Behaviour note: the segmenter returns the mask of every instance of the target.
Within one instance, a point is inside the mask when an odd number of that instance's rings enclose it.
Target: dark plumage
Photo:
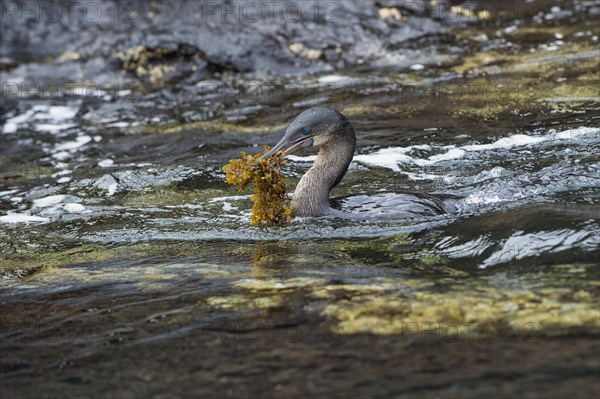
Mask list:
[[[356,144],[356,140],[353,128],[349,120],[338,111],[325,107],[317,107],[308,110],[299,115],[288,127],[283,137],[276,146],[264,156],[268,156],[285,147],[286,156],[301,148],[312,146],[319,146],[320,150],[316,160],[310,170],[302,177],[295,190],[291,204],[291,208],[293,216],[322,216],[331,213],[329,194],[332,188],[340,182],[347,170],[349,165],[352,160]]]
[[[301,179],[296,188],[291,203],[291,208],[293,216],[317,216],[332,215],[345,218],[409,218],[442,214],[452,209],[455,198],[450,196],[413,193],[380,192],[373,194],[358,194],[330,200],[329,193],[343,178],[352,160],[356,145],[355,133],[349,120],[338,111],[325,107],[317,107],[305,111],[296,118],[287,129],[282,139],[267,153],[263,157],[269,156],[282,149],[287,156],[299,149],[317,145],[320,149],[314,164]]]

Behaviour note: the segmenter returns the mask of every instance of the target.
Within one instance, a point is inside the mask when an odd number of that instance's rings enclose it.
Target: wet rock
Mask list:
[[[217,2],[182,2],[177,8],[143,1],[122,2],[105,1],[68,3],[34,3],[23,1],[8,1],[3,4],[5,21],[0,30],[3,56],[17,67],[3,73],[4,82],[15,82],[25,77],[30,81],[44,83],[60,83],[91,80],[100,84],[129,79],[140,79],[153,85],[185,79],[196,81],[222,72],[243,72],[265,74],[302,74],[327,71],[359,65],[388,56],[398,44],[428,34],[444,33],[448,24],[427,15],[430,10],[427,1],[416,1],[410,11],[403,2],[386,1],[384,9],[375,1],[358,5],[351,2],[278,2],[270,6],[249,1]]]

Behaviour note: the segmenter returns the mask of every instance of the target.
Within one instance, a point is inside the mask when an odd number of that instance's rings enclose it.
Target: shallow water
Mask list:
[[[189,389],[192,379],[227,395],[233,385],[240,396],[266,391],[291,394],[345,392],[322,375],[339,375],[357,393],[365,392],[382,378],[376,371],[381,362],[394,369],[393,353],[402,353],[423,371],[398,393],[412,395],[434,374],[437,355],[455,359],[482,395],[495,374],[505,372],[501,362],[520,362],[518,352],[530,351],[522,371],[523,389],[506,388],[508,393],[560,391],[558,381],[585,385],[592,394],[600,388],[589,379],[599,367],[592,357],[600,328],[600,105],[597,42],[598,29],[580,21],[557,26],[546,22],[535,35],[526,27],[499,29],[484,25],[451,33],[456,40],[466,40],[471,48],[455,50],[444,36],[434,37],[437,58],[451,58],[430,68],[381,69],[281,79],[239,76],[240,82],[258,82],[266,88],[282,84],[304,88],[269,99],[223,102],[216,116],[203,114],[207,98],[187,99],[185,112],[174,108],[151,109],[152,96],[129,102],[126,93],[88,97],[25,98],[3,114],[0,186],[0,301],[2,308],[2,371],[12,378],[7,386],[22,396],[38,392],[20,383],[33,376],[59,380],[49,392],[66,386],[77,395],[91,384],[98,395],[115,393],[114,387],[100,381],[117,378],[125,395],[161,394],[161,386],[151,382],[159,376]],[[343,196],[360,217],[300,219],[285,227],[251,228],[249,195],[227,186],[221,166],[242,151],[255,151],[278,140],[281,131],[297,113],[317,103],[335,107],[348,116],[357,132],[358,148],[350,169],[333,194]],[[314,158],[314,152],[291,156],[285,171],[292,189]],[[445,199],[448,213],[429,212],[430,204],[410,204],[412,193],[399,198],[388,192],[427,193]],[[445,375],[427,393],[465,393],[451,387],[460,377]],[[560,364],[544,377],[544,390],[528,379],[548,363]],[[312,368],[318,368],[302,389],[293,381]],[[398,207],[398,198],[412,213],[385,212],[385,204]],[[281,356],[298,366],[288,374],[275,360]],[[268,370],[278,375],[272,381],[248,382]],[[360,208],[371,201],[383,206],[363,213]],[[368,365],[361,371],[350,360],[355,356]],[[106,355],[114,351],[122,353],[121,364]],[[329,364],[340,364],[340,370],[322,370]],[[161,98],[177,85],[157,91]],[[233,90],[239,82],[223,80]],[[447,346],[458,341],[470,347]]]
[[[354,221],[336,218],[298,219],[287,228],[254,228],[249,226],[249,196],[236,194],[223,183],[223,173],[217,164],[209,168],[196,165],[121,164],[110,158],[97,162],[98,166],[82,171],[97,173],[94,177],[80,176],[78,170],[58,162],[47,176],[50,183],[36,185],[38,177],[7,187],[1,194],[8,208],[0,220],[3,226],[6,248],[20,246],[3,254],[9,262],[29,253],[44,253],[53,248],[80,244],[104,246],[170,242],[200,242],[204,240],[243,241],[284,241],[365,238],[382,238],[399,234],[426,236],[431,256],[441,256],[449,263],[481,256],[479,268],[521,260],[533,261],[553,253],[578,252],[577,260],[594,261],[599,241],[596,209],[600,187],[600,164],[596,155],[600,149],[600,127],[581,126],[576,128],[544,129],[478,140],[465,133],[457,145],[429,138],[426,144],[379,148],[371,146],[359,148],[346,178],[334,193],[352,196],[344,200],[353,211]],[[73,119],[76,106],[45,107],[42,115],[28,111],[9,120],[5,127],[24,119],[21,115],[31,115],[34,132],[53,114],[59,115],[58,122],[64,123],[63,115]],[[418,192],[451,197],[445,214],[439,215],[416,197],[376,193],[390,188],[402,192]],[[91,136],[79,134],[78,139],[61,139],[48,151],[50,159],[66,151],[73,157],[78,152],[99,152],[102,146],[85,151]],[[300,177],[315,156],[292,156],[287,166],[289,175]],[[28,273],[24,268],[4,269],[4,280],[10,284],[18,284],[9,277]],[[40,244],[26,237],[38,234],[45,235],[48,243]],[[505,221],[518,216],[513,225],[499,223],[499,213]],[[453,229],[463,230],[459,237],[447,233]],[[540,213],[551,217],[540,224]],[[401,206],[413,213],[400,212]],[[23,191],[22,186],[34,186]]]

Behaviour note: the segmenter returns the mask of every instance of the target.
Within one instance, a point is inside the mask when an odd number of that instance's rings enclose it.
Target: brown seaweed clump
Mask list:
[[[287,197],[286,182],[282,170],[282,166],[286,161],[282,150],[272,156],[265,159],[258,159],[271,148],[265,145],[263,154],[248,155],[243,151],[241,159],[234,159],[222,168],[226,173],[226,179],[229,184],[238,185],[241,192],[250,184],[254,184],[254,194],[251,198],[254,203],[251,220],[251,225],[283,225],[288,223],[292,220],[291,211],[285,204]]]

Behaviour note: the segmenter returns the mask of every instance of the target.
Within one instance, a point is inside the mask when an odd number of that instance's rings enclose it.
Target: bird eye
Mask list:
[[[305,127],[302,129],[302,133],[306,135],[307,134],[309,134],[310,130],[310,128],[309,127]]]

